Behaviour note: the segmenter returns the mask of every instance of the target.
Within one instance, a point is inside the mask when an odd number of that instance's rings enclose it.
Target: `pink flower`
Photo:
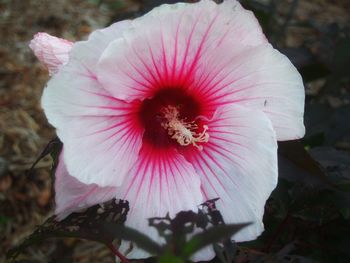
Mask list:
[[[68,54],[72,47],[73,43],[67,40],[58,38],[50,35],[46,33],[37,33],[31,41],[29,46],[33,51],[37,58],[48,68],[50,75],[57,73],[60,66],[65,64],[68,62],[69,56]]]
[[[58,73],[53,76],[43,93],[42,104],[49,122],[57,129],[57,133],[64,145],[64,151],[56,175],[56,214],[62,217],[71,212],[115,197],[129,200],[131,207],[126,224],[148,234],[154,239],[159,239],[155,229],[148,227],[147,218],[166,215],[169,211],[171,216],[182,210],[197,210],[199,204],[209,199],[219,197],[218,206],[227,223],[254,222],[233,237],[237,242],[255,239],[263,230],[262,218],[266,201],[277,182],[277,140],[297,139],[303,136],[304,87],[301,77],[290,61],[268,43],[254,15],[249,11],[243,9],[237,1],[227,0],[219,5],[207,0],[194,4],[162,5],[140,18],[116,23],[107,28],[93,32],[87,41],[76,42],[69,52],[69,61],[65,66],[57,65]],[[214,255],[210,248],[196,255],[196,260],[206,260]],[[135,248],[128,257],[137,258],[148,256],[142,251]],[[47,66],[49,60],[41,59]]]

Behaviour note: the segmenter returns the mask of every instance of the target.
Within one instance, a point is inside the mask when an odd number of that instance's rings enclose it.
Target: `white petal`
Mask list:
[[[69,63],[62,68],[59,73],[52,77],[44,91],[42,99],[42,103],[45,113],[51,124],[57,128],[61,128],[60,126],[67,122],[67,117],[76,116],[114,116],[124,114],[124,109],[128,107],[124,102],[117,99],[101,87],[96,78],[95,72],[97,62],[103,51],[110,42],[121,37],[123,32],[128,26],[131,21],[123,21],[114,24],[104,29],[94,31],[89,37],[87,41],[76,42],[70,52]]]
[[[94,71],[99,55],[108,43],[122,34],[123,29],[129,23],[125,21],[113,25],[105,29],[94,32],[90,37],[88,41],[76,43],[71,51],[69,62],[49,81],[42,98],[42,105],[49,121],[57,130],[57,134],[65,146],[64,158],[69,173],[85,184],[96,184],[100,186],[117,186],[121,184],[124,177],[138,158],[138,153],[142,143],[143,130],[138,125],[138,120],[135,112],[137,107],[133,104],[127,103],[115,98],[100,86],[95,76]]]
[[[72,50],[69,58],[78,62],[84,66],[87,71],[94,75],[96,71],[96,65],[102,53],[109,44],[116,39],[121,38],[123,34],[126,29],[130,28],[131,22],[130,20],[125,20],[113,24],[108,27],[92,32],[87,41],[82,41],[76,42]]]
[[[259,25],[252,13],[243,9],[237,1],[226,1],[219,6],[210,1],[202,1],[196,4],[190,4],[164,5],[153,10],[145,16],[133,21],[130,29],[124,31],[123,37],[111,43],[103,53],[98,66],[98,79],[111,94],[120,99],[129,100],[151,97],[161,88],[176,87],[182,87],[206,94],[209,106],[216,107],[221,104],[235,103],[264,111],[272,122],[276,132],[278,140],[291,140],[303,137],[305,130],[303,122],[304,104],[304,87],[300,75],[287,58],[268,45]]]
[[[193,85],[201,92],[202,96],[207,98],[206,105],[214,109],[221,105],[236,104],[258,110],[264,111],[271,121],[276,132],[278,140],[289,140],[301,138],[305,132],[303,121],[305,93],[302,78],[296,69],[286,57],[269,45],[262,45],[255,47],[242,47],[231,52],[226,52],[230,47],[224,47],[213,52],[206,59],[207,63],[200,65],[198,72],[197,83]]]
[[[63,219],[71,213],[76,212],[82,209],[101,203],[108,201],[114,198],[116,189],[113,187],[99,187],[98,185],[94,184],[87,185],[82,183],[73,177],[69,175],[64,163],[61,152],[59,159],[58,165],[55,172],[55,204],[56,202],[55,213],[59,219]]]
[[[125,31],[123,37],[112,42],[103,53],[98,66],[98,79],[108,91],[116,97],[125,100],[132,100],[152,96],[152,92],[160,88],[185,86],[189,84],[198,64],[204,62],[201,58],[206,54],[221,47],[222,43],[230,43],[233,47],[237,44],[253,46],[267,42],[256,19],[251,12],[244,10],[237,1],[228,0],[219,6],[212,1],[204,0],[195,4],[187,4],[181,3],[173,5],[163,5],[153,10],[144,16],[134,20],[131,28]]]
[[[202,188],[205,199],[220,198],[217,204],[219,210],[222,214],[227,224],[252,222],[252,225],[238,232],[233,238],[237,241],[247,241],[257,238],[263,230],[263,225],[262,221],[265,202],[277,184],[277,145],[274,131],[270,121],[264,113],[238,106],[226,106],[215,114],[213,118],[208,124],[210,137],[209,142],[203,145],[203,151],[199,152],[189,151],[184,151],[185,157],[194,166],[196,171],[201,177]]]
[[[156,149],[146,145],[141,151],[139,160],[121,187],[117,194],[117,198],[125,199],[130,202],[130,211],[127,217],[126,225],[135,228],[158,242],[165,242],[159,237],[155,228],[148,226],[148,218],[155,217],[165,217],[168,213],[173,218],[178,212],[188,210],[197,211],[199,206],[203,201],[200,186],[199,176],[195,172],[191,164],[186,161],[183,156],[179,155],[174,149]],[[138,258],[147,257],[147,253],[137,248],[136,248],[126,257],[131,258]],[[123,249],[128,246],[125,243]]]

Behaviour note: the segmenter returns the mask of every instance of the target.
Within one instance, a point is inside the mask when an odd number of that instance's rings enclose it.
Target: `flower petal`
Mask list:
[[[36,34],[29,44],[29,46],[33,51],[35,55],[48,69],[50,75],[57,73],[60,67],[68,62],[69,58],[69,53],[73,45],[73,43],[67,40],[55,37],[43,32],[41,32]]]
[[[244,47],[230,52],[226,52],[232,47],[228,45],[214,51],[208,56],[203,59],[208,63],[199,66],[195,84],[194,85],[203,98],[206,98],[205,105],[214,112],[220,105],[235,104],[263,111],[270,119],[276,132],[278,140],[289,140],[301,138],[305,132],[303,121],[305,93],[302,79],[299,73],[286,56],[271,47],[272,46],[267,44],[254,47]]]
[[[143,131],[135,122],[135,118],[132,113],[119,116],[102,117],[100,116],[94,117],[83,117],[70,118],[69,123],[62,129],[57,130],[57,133],[66,146],[65,147],[64,159],[69,173],[82,182],[88,184],[94,183],[100,186],[117,186],[121,185],[124,178],[128,175],[129,171],[138,158],[138,154],[142,144],[142,139]]]
[[[101,88],[96,80],[75,74],[80,68],[75,68],[78,64],[70,63],[52,77],[43,93],[42,102],[45,113],[50,123],[56,127],[58,136],[66,147],[64,157],[69,173],[80,181],[86,184],[94,183],[100,186],[117,186],[121,184],[123,179],[138,157],[138,153],[142,143],[143,130],[138,124],[136,106],[116,99],[111,96]]]
[[[88,41],[76,43],[71,51],[69,62],[56,74],[52,77],[44,91],[42,99],[42,105],[49,121],[57,130],[57,134],[65,146],[64,158],[69,173],[85,184],[96,184],[100,186],[117,186],[121,184],[123,179],[138,157],[138,152],[141,147],[143,130],[138,125],[135,104],[127,103],[115,98],[101,87],[95,76],[94,69],[99,55],[108,43],[122,34],[123,29],[129,23],[125,21],[113,25],[105,29],[94,32],[90,37]]]
[[[102,87],[97,81],[95,72],[97,63],[100,56],[107,45],[112,41],[121,37],[123,32],[128,26],[130,21],[126,20],[114,24],[104,29],[94,31],[89,37],[88,41],[80,41],[75,43],[70,53],[69,63],[62,68],[58,76],[53,76],[49,82],[44,92],[42,99],[42,104],[45,112],[51,124],[58,128],[62,123],[66,122],[66,116],[115,116],[117,108],[125,108],[127,104],[115,98]]]
[[[99,59],[102,53],[109,44],[116,39],[121,38],[125,30],[131,27],[131,20],[125,20],[113,24],[108,27],[95,31],[89,36],[88,40],[76,42],[74,46],[70,55],[70,59],[75,60],[82,64],[85,68],[91,75],[95,76],[96,66]]]
[[[239,223],[252,222],[252,225],[238,232],[233,238],[237,241],[246,241],[254,239],[262,233],[263,227],[262,220],[265,202],[277,184],[277,145],[274,131],[270,121],[264,113],[239,106],[225,106],[215,114],[213,118],[208,124],[210,137],[209,142],[203,145],[203,150],[199,152],[195,149],[187,150],[183,152],[187,160],[194,166],[196,171],[201,177],[202,188],[205,199],[220,198],[217,204],[219,210],[222,214],[226,223]]]
[[[191,164],[186,161],[177,151],[171,148],[167,149],[157,149],[149,145],[145,144],[140,153],[140,158],[124,182],[117,194],[117,198],[129,200],[130,206],[130,211],[127,218],[126,225],[135,228],[153,239],[160,242],[164,242],[163,238],[160,238],[155,228],[149,226],[147,219],[153,217],[164,217],[169,213],[170,217],[174,217],[178,212],[188,210],[198,211],[198,207],[203,201],[200,186],[200,181],[199,177],[195,172]],[[147,257],[147,253],[135,247],[131,253],[126,256],[129,258],[138,258]],[[124,249],[129,246],[124,243],[123,247]]]
[[[112,187],[99,187],[98,185],[94,184],[87,185],[82,183],[75,178],[69,175],[64,163],[63,159],[63,155],[62,151],[59,157],[59,161],[55,173],[55,203],[56,201],[55,213],[59,219],[63,219],[71,213],[79,210],[84,209],[97,204],[105,202],[114,198],[115,194],[116,188]]]
[[[132,28],[125,30],[123,37],[112,42],[103,53],[98,66],[98,79],[109,92],[118,98],[129,101],[151,96],[154,91],[160,88],[184,86],[190,85],[197,65],[204,62],[200,58],[218,48],[225,42],[230,43],[234,47],[236,42],[242,45],[256,46],[267,41],[256,19],[252,13],[243,9],[237,1],[228,0],[218,6],[213,1],[205,0],[195,4],[187,4],[181,3],[173,5],[163,5],[153,10],[144,16],[132,21]]]

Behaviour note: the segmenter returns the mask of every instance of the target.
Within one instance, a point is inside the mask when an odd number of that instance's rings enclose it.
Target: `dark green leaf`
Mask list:
[[[163,248],[150,238],[134,229],[120,225],[115,224],[111,223],[104,223],[100,225],[100,228],[103,229],[103,232],[108,232],[113,238],[114,239],[119,239],[127,241],[130,241],[134,243],[139,247],[148,252],[155,255],[160,255],[162,252]]]
[[[212,227],[211,228],[193,236],[187,243],[184,247],[183,254],[186,258],[190,256],[199,250],[205,247],[214,243],[222,242],[229,238],[236,233],[251,223],[244,223],[242,224],[238,224],[220,225]]]
[[[283,157],[293,164],[298,168],[303,171],[309,177],[297,178],[301,174],[297,174],[291,175],[295,178],[286,178],[284,172],[280,173],[281,176],[288,179],[306,182],[309,181],[309,184],[315,185],[316,184],[322,185],[325,187],[336,188],[332,181],[328,178],[326,173],[319,163],[314,160],[305,149],[303,145],[298,141],[287,141],[285,142],[279,142],[279,147],[278,152],[281,157]]]
[[[181,258],[175,256],[170,253],[167,253],[163,255],[159,257],[159,258],[157,262],[158,263],[184,263],[185,261]]]
[[[44,224],[40,226],[22,243],[18,246],[8,251],[7,256],[8,258],[13,260],[27,247],[43,241],[48,238],[65,237],[71,237],[87,239],[107,244],[111,243],[114,239],[114,235],[102,226],[107,223],[115,225],[125,223],[127,213],[129,209],[128,202],[114,199],[100,205],[96,205],[89,208],[84,212],[80,213],[73,213],[61,221],[57,221],[55,217],[50,217]]]
[[[61,151],[62,145],[62,144],[58,137],[56,137],[49,142],[36,160],[32,165],[28,171],[27,173],[30,175],[31,175],[31,173],[35,167],[39,162],[41,160],[46,156],[49,154],[56,154],[56,155]]]

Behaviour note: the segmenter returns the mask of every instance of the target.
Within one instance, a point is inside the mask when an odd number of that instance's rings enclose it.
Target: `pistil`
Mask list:
[[[193,121],[188,123],[185,119],[181,119],[178,108],[169,104],[168,106],[163,108],[161,111],[165,121],[161,123],[161,126],[168,131],[168,134],[182,146],[186,146],[191,145],[195,146],[198,150],[202,150],[203,146],[197,143],[205,143],[209,141],[208,126],[203,124],[203,131],[199,133],[197,131],[199,126]]]

